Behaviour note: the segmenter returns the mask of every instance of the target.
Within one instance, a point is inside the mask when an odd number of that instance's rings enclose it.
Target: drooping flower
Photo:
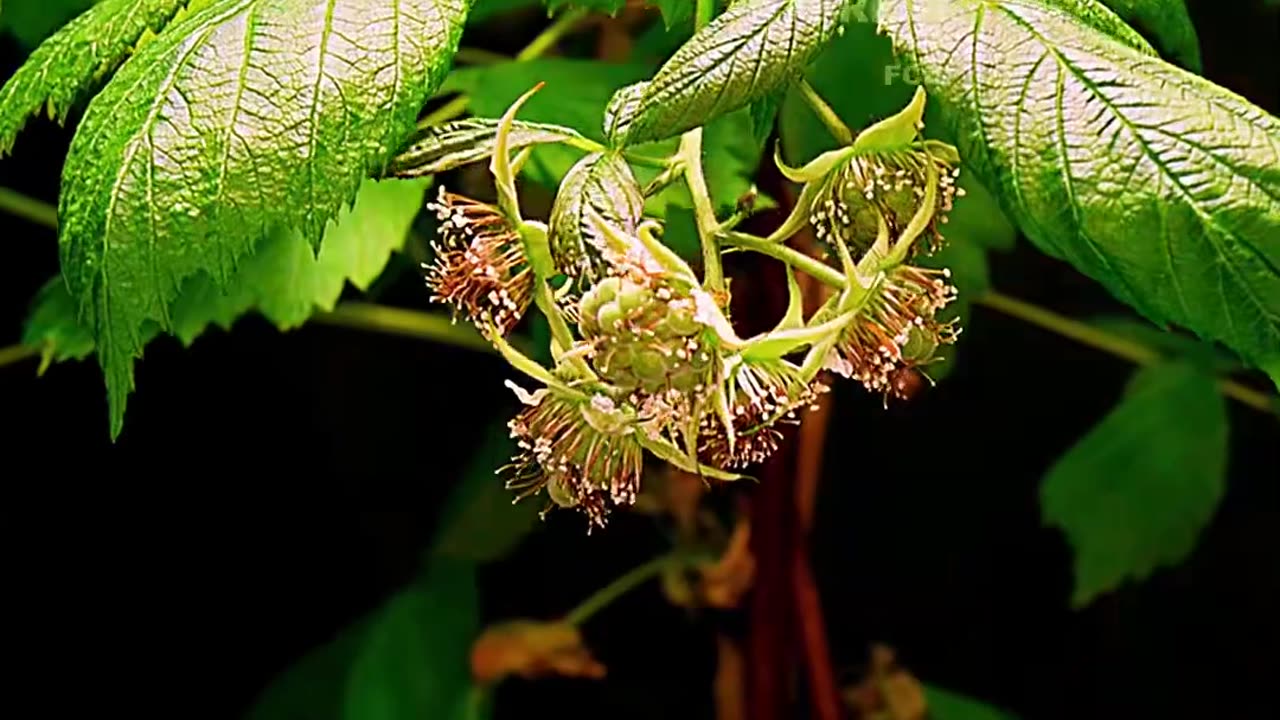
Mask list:
[[[870,297],[859,315],[842,333],[826,366],[839,374],[859,380],[868,390],[902,398],[907,392],[907,377],[903,373],[931,362],[939,345],[954,343],[959,331],[955,320],[941,321],[936,314],[956,298],[956,288],[949,283],[950,271],[902,265],[889,271],[881,281],[870,289]]]
[[[724,469],[739,469],[764,462],[776,451],[783,437],[779,424],[796,425],[800,422],[799,413],[814,406],[819,396],[830,389],[820,381],[805,382],[797,366],[782,360],[766,361],[745,361],[735,367],[726,382],[728,416],[733,426],[733,438],[729,434],[725,419],[713,411],[701,417],[699,454],[705,463]]]
[[[448,191],[442,185],[436,200],[427,204],[439,220],[439,240],[431,244],[437,255],[432,263],[424,265],[427,283],[432,291],[432,300],[454,306],[455,320],[459,313],[486,334],[491,327],[504,336],[522,319],[532,300],[534,277],[519,233],[498,208]]]
[[[604,526],[611,505],[629,505],[634,503],[639,491],[644,455],[629,413],[605,394],[595,393],[584,398],[567,395],[553,388],[530,393],[517,389],[517,393],[526,407],[509,422],[510,436],[517,441],[518,452],[511,462],[498,472],[506,476],[506,487],[517,493],[516,501],[532,496],[545,489],[556,506],[579,508],[595,526]]]

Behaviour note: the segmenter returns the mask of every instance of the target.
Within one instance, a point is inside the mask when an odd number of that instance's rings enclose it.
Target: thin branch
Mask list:
[[[497,350],[469,325],[453,323],[449,318],[439,315],[382,305],[358,302],[346,302],[337,306],[333,311],[314,314],[312,321],[323,324],[414,338],[490,353]]]
[[[656,576],[669,567],[687,564],[692,560],[689,555],[677,552],[662,556],[645,563],[624,574],[594,593],[566,615],[563,620],[566,624],[578,626],[628,592]]]
[[[0,367],[4,367],[11,364],[17,363],[40,354],[40,348],[29,345],[17,344],[6,347],[0,348]]]
[[[989,291],[974,301],[979,304],[1086,345],[1143,366],[1155,364],[1164,358],[1161,353],[1143,344],[1110,333],[1077,320],[1060,315],[1049,310],[994,291]],[[1228,379],[1219,379],[1219,389],[1224,395],[1263,412],[1280,415],[1276,398]]]
[[[34,223],[56,230],[58,226],[57,215],[57,209],[51,204],[27,196],[8,188],[0,187],[0,210],[25,219]]]
[[[842,145],[852,145],[854,138],[851,130],[840,118],[833,108],[823,99],[806,79],[802,78],[797,81],[797,86],[803,98],[837,141]]]

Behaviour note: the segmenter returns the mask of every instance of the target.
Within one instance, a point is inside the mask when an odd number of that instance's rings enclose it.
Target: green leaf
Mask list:
[[[381,273],[392,253],[402,248],[408,232],[423,203],[431,177],[411,180],[366,180],[350,210],[344,210],[328,226],[318,256],[298,231],[278,230],[260,241],[254,254],[245,258],[227,285],[219,286],[209,275],[199,275],[186,282],[172,312],[173,333],[188,346],[213,322],[228,330],[237,318],[251,310],[257,310],[283,331],[301,327],[316,311],[330,311],[335,307],[347,283],[364,292]]]
[[[1104,4],[1129,23],[1150,36],[1163,53],[1191,71],[1199,73],[1202,67],[1198,35],[1189,14],[1184,0],[1100,0]]]
[[[403,720],[407,718],[455,717],[471,694],[469,649],[480,629],[473,564],[436,557],[432,559],[423,577],[388,601],[372,620],[351,667],[341,714],[342,720]]]
[[[75,305],[61,277],[54,277],[43,286],[32,301],[29,314],[25,322],[21,340],[24,345],[41,347],[42,361],[38,372],[42,375],[52,362],[61,362],[69,360],[81,360],[92,354],[94,347],[93,337],[89,330],[76,321]]]
[[[318,257],[298,232],[276,231],[260,241],[256,253],[247,257],[224,288],[202,273],[187,280],[173,306],[171,332],[189,347],[212,323],[229,330],[239,317],[256,309],[284,331],[301,326],[314,312],[333,310],[347,282],[363,292],[379,276],[393,251],[401,250],[411,224],[422,205],[431,178],[411,180],[366,180],[351,210],[345,210],[328,227]],[[60,276],[47,283],[34,300],[24,334],[24,343],[41,345],[46,351],[46,364],[84,358],[95,350],[91,330],[77,319],[76,307]],[[150,343],[161,329],[149,321],[142,335],[144,345]]]
[[[767,141],[773,129],[780,107],[785,96],[785,91],[780,90],[755,101],[749,106],[749,115],[751,120],[752,134],[758,144],[762,147]]]
[[[688,0],[650,0],[652,4],[656,5],[661,11],[666,28],[670,29],[692,18],[695,3]]]
[[[433,557],[417,580],[388,599],[382,606],[343,629],[334,639],[314,649],[273,681],[245,716],[246,720],[392,720],[438,716],[447,720],[478,720],[488,716],[485,694],[471,684],[469,653],[479,627],[474,564]]]
[[[924,692],[928,713],[928,720],[1015,720],[1013,716],[996,708],[942,688],[931,685],[925,685]]]
[[[1213,378],[1186,364],[1162,364],[1139,371],[1119,404],[1052,467],[1044,481],[1040,497],[1046,522],[1063,530],[1075,551],[1075,587],[1072,602],[1078,609],[1129,579],[1142,580],[1159,567],[1180,563],[1194,548],[1198,534],[1209,522],[1223,493],[1228,434],[1225,400],[1218,392]]]
[[[550,11],[570,6],[601,12],[612,16],[626,4],[626,0],[545,0]]]
[[[1031,240],[1046,253],[1069,262],[1158,325],[1176,323],[1232,348],[1253,366],[1280,368],[1280,247],[1273,240],[1280,235],[1280,121],[1240,97],[1176,66],[1128,47],[1087,26],[1054,4],[1033,0],[973,3],[936,0],[885,0],[881,19],[896,44],[917,61],[932,99],[946,104],[962,155]],[[957,51],[954,38],[965,38],[965,47]],[[985,63],[988,57],[1006,58],[1002,63]]]
[[[542,5],[541,0],[475,0],[474,5],[468,15],[468,24],[477,24],[488,20],[493,17],[519,10],[523,10]]]
[[[489,159],[495,149],[500,121],[494,119],[468,118],[420,130],[410,145],[393,159],[387,172],[398,177],[415,177],[440,173],[465,165]],[[517,151],[529,146],[551,143],[565,143],[579,148],[589,142],[573,129],[551,124],[514,121],[507,141],[508,151]]]
[[[96,0],[7,0],[0,11],[0,30],[7,30],[24,46],[29,48],[36,46],[71,19],[93,6]]]
[[[635,114],[622,123],[614,142],[634,144],[674,137],[782,89],[799,74],[834,35],[845,8],[845,0],[740,0],[691,38],[657,72],[645,88],[640,102],[634,105]]]
[[[315,0],[217,0],[144,45],[91,103],[67,153],[60,205],[60,241],[63,272],[89,326],[93,328],[108,387],[113,438],[121,430],[125,400],[133,384],[132,363],[143,347],[138,330],[147,320],[171,327],[171,306],[184,280],[203,271],[223,283],[258,240],[278,227],[297,228],[314,247],[328,220],[355,196],[363,177],[378,175],[412,128],[418,111],[446,74],[468,7],[466,0],[366,0],[356,3]]]
[[[587,210],[592,208],[605,220],[630,236],[635,233],[643,210],[644,199],[630,166],[616,153],[595,153],[582,158],[566,175],[554,202],[548,223],[549,241],[557,269],[566,274],[590,277],[592,272],[591,249],[607,247],[604,238],[596,236],[588,221]]]
[[[130,54],[144,33],[161,31],[185,4],[182,0],[103,0],[69,22],[37,47],[27,60],[0,89],[0,157],[8,153],[28,120],[46,109],[49,117],[63,124],[74,105],[87,93],[97,88],[102,80],[113,73]]]
[[[480,67],[461,68],[451,73],[440,92],[462,92],[470,96],[470,111],[478,117],[499,118],[517,98],[541,82],[546,83],[520,110],[521,120],[534,123],[551,123],[570,128],[591,139],[602,143],[605,139],[601,128],[604,109],[615,91],[645,76],[648,71],[643,65],[567,59],[543,59],[521,62],[509,62]],[[579,149],[557,144],[536,147],[522,173],[545,187],[557,187],[565,174],[585,153]]]

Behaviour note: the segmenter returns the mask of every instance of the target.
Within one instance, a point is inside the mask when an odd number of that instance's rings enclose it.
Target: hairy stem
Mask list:
[[[703,171],[702,156],[703,128],[697,128],[686,133],[682,138],[679,152],[694,206],[695,220],[701,242],[703,258],[704,286],[711,293],[722,293],[725,289],[718,231],[718,224]]]
[[[27,220],[56,230],[58,225],[56,208],[52,205],[27,196],[8,188],[0,187],[0,210]]]
[[[578,626],[631,590],[658,575],[667,568],[687,564],[692,561],[689,555],[677,552],[662,556],[645,563],[624,574],[594,593],[566,615],[563,620],[566,624]]]
[[[841,289],[847,287],[847,281],[842,273],[819,260],[786,245],[742,232],[729,232],[722,235],[726,244],[736,247],[748,249],[775,258],[791,267],[806,273],[825,284]]]
[[[844,123],[830,106],[817,92],[806,79],[802,78],[797,81],[797,86],[803,98],[837,141],[842,145],[852,145],[854,138],[852,132],[848,126]]]

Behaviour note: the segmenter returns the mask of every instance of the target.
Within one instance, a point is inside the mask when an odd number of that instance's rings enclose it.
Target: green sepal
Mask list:
[[[520,222],[521,218],[518,197],[515,186],[515,171],[510,156],[510,138],[515,117],[518,111],[544,84],[540,82],[521,96],[509,107],[500,120],[496,137],[494,154],[490,163],[490,169],[495,181],[500,207],[513,222]]]
[[[662,438],[650,437],[645,432],[637,432],[636,436],[641,445],[656,457],[686,472],[696,474],[702,477],[725,481],[735,481],[748,478],[743,475],[729,472],[699,463],[694,463],[680,449],[670,442]]]
[[[752,339],[740,351],[745,361],[759,361],[780,359],[803,347],[813,345],[829,335],[838,334],[857,313],[847,312],[827,322],[814,326],[767,333]]]
[[[926,95],[923,87],[918,87],[910,103],[897,114],[873,124],[857,135],[852,146],[853,150],[860,153],[880,152],[897,149],[911,144],[923,126],[923,118]]]

